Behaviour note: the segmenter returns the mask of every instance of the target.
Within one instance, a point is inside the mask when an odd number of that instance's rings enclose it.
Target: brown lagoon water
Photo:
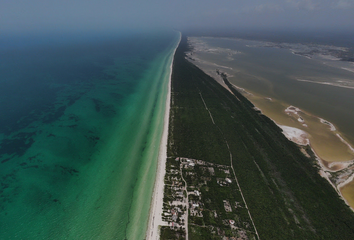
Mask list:
[[[311,59],[293,54],[287,49],[261,47],[258,42],[242,40],[213,38],[191,38],[195,48],[192,58],[196,59],[195,63],[210,74],[216,76],[216,69],[227,73],[231,82],[237,86],[243,88],[249,93],[248,98],[267,115],[280,124],[299,128],[309,133],[311,143],[320,157],[328,161],[346,161],[354,158],[353,152],[333,133],[339,133],[346,140],[354,146],[354,112],[350,110],[354,108],[354,72],[342,69],[339,61],[320,59]],[[284,110],[291,105],[303,110],[299,114],[306,122],[299,122],[297,117],[286,114]],[[331,131],[329,125],[321,123],[317,116],[332,123],[338,131]],[[327,148],[333,145],[332,150]],[[338,66],[332,66],[335,62]]]
[[[354,160],[354,152],[351,146],[354,146],[354,64],[340,61],[328,56],[315,56],[310,58],[294,54],[290,49],[271,47],[264,47],[264,43],[255,41],[226,38],[191,37],[188,42],[194,47],[190,56],[192,62],[216,79],[222,79],[217,75],[216,70],[227,73],[229,81],[237,86],[252,101],[255,106],[261,109],[263,113],[280,125],[290,126],[305,131],[312,147],[320,158],[327,162],[340,162]],[[354,207],[354,184],[349,184],[341,189],[344,196],[351,206]],[[298,108],[296,112],[285,110],[292,106],[296,107],[289,110]]]

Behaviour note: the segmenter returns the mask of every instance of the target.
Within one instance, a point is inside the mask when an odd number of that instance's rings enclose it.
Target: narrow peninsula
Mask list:
[[[227,76],[223,76],[223,86],[186,59],[186,52],[190,50],[185,36],[183,36],[174,57],[171,87],[171,102],[162,219],[165,223],[160,229],[160,239],[287,239],[354,239],[354,213],[345,203],[326,179],[320,176],[318,164],[310,147],[298,145],[290,141],[283,135],[282,130],[272,120],[265,116],[229,82]]]

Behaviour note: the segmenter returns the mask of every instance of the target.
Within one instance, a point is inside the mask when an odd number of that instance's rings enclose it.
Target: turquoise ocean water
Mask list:
[[[20,37],[12,39],[4,37],[0,39],[0,156],[0,239],[144,239],[157,164],[157,159],[163,126],[163,121],[172,56],[180,35],[175,32],[136,33],[126,32],[121,34],[81,36],[70,35],[66,36],[46,38],[42,36]]]

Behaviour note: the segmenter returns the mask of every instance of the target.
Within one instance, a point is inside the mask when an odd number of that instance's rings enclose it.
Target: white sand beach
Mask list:
[[[151,203],[150,210],[147,232],[146,233],[146,240],[154,240],[159,239],[159,226],[166,226],[169,224],[162,220],[163,205],[164,187],[164,178],[166,165],[167,151],[168,138],[169,120],[170,111],[171,91],[171,79],[172,75],[173,59],[172,59],[170,67],[170,73],[169,78],[168,91],[166,99],[165,111],[164,120],[164,127],[160,145],[159,155],[158,160],[158,164],[156,176],[154,189]],[[180,38],[174,51],[172,57],[174,57],[177,48],[181,39],[181,34]]]

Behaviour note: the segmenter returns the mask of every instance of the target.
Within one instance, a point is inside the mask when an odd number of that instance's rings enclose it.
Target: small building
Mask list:
[[[193,202],[192,207],[195,208],[199,207],[199,204],[198,203],[194,203]]]

